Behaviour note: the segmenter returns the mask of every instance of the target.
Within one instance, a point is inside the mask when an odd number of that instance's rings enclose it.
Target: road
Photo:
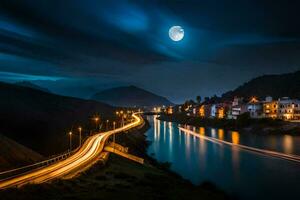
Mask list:
[[[142,122],[142,118],[137,114],[133,114],[134,121],[120,128],[113,130],[101,133],[96,134],[88,138],[79,150],[73,155],[66,159],[51,165],[38,169],[34,171],[1,181],[0,182],[0,189],[5,189],[11,187],[19,187],[26,184],[38,184],[65,176],[71,173],[78,172],[83,169],[86,169],[86,167],[93,164],[97,159],[104,148],[105,143],[109,137],[113,134],[119,133],[133,128],[139,126]]]
[[[253,153],[257,153],[263,155],[268,156],[295,162],[300,163],[300,156],[298,155],[287,154],[279,152],[263,149],[257,148],[239,144],[235,144],[231,142],[226,141],[215,138],[209,137],[204,135],[200,135],[199,133],[193,131],[182,127],[178,127],[180,131],[184,132],[185,133],[190,134],[196,137],[215,143],[222,145],[224,144],[230,146],[237,147],[243,150],[248,151]]]

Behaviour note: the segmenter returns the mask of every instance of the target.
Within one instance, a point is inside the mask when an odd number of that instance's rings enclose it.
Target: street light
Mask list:
[[[99,117],[95,117],[94,119],[96,126],[96,131],[98,127],[97,124],[99,120]]]
[[[106,130],[108,130],[108,126],[109,120],[106,120]]]
[[[82,140],[82,136],[81,131],[82,133],[82,127],[80,127],[78,128],[79,132],[79,143],[81,147]]]
[[[70,152],[72,149],[72,132],[70,130],[69,135],[69,140],[70,138],[69,144],[69,148]]]
[[[122,126],[124,126],[124,115],[122,115]]]
[[[113,135],[113,149],[115,149],[115,132]],[[113,128],[115,131],[115,127],[116,123],[117,122],[113,121]]]

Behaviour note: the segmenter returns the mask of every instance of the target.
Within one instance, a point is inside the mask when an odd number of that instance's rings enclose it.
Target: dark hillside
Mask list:
[[[91,99],[93,99],[98,101],[107,103],[111,105],[117,106],[128,107],[138,106],[139,107],[148,106],[150,107],[155,106],[168,105],[172,105],[172,104],[169,100],[164,97],[155,94],[140,88],[133,86],[129,86],[127,87],[122,87],[114,88],[102,91],[92,96]]]
[[[56,95],[30,88],[4,83],[0,83],[0,133],[44,155],[49,155],[63,151],[68,150],[68,137],[67,133],[73,126],[76,132],[77,130],[77,126],[87,122],[96,113],[100,113],[104,118],[113,113],[114,108],[106,104],[98,102]],[[74,135],[74,140],[76,139],[76,135]]]
[[[280,75],[266,75],[255,78],[233,90],[223,94],[222,97],[225,99],[231,99],[235,96],[245,97],[248,98],[254,96],[261,98],[265,98],[267,96],[271,96],[275,99],[282,97],[296,98],[300,99],[300,71],[296,71],[298,72],[284,74]]]

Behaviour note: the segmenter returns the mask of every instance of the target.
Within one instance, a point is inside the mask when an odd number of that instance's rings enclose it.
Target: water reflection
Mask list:
[[[224,129],[218,129],[218,137],[220,140],[224,140]]]
[[[284,152],[290,154],[293,152],[293,140],[292,136],[288,135],[284,135],[283,142]]]
[[[218,139],[223,140],[224,140],[224,129],[218,129]],[[224,148],[220,148],[220,153],[219,154],[221,158],[222,160],[223,158],[224,152]]]
[[[164,121],[164,144],[166,141],[166,133],[167,135],[166,131],[166,127],[167,129],[166,125],[166,121]]]
[[[216,138],[216,129],[212,128],[211,131],[211,136],[214,138]]]
[[[173,151],[173,130],[172,123],[170,122],[168,122],[169,136],[169,149],[170,157],[174,156],[173,155],[172,153]]]
[[[241,197],[240,199],[300,199],[300,193],[296,192],[299,186],[300,174],[300,169],[299,164],[276,158],[271,158],[267,156],[242,150],[236,145],[246,145],[263,149],[270,149],[291,154],[300,154],[300,137],[296,136],[282,135],[254,135],[244,134],[234,131],[227,131],[223,129],[212,129],[208,127],[201,127],[196,129],[196,135],[186,133],[178,129],[176,124],[161,121],[160,123],[154,118],[150,117],[152,127],[146,133],[147,137],[152,143],[148,149],[148,155],[154,153],[154,157],[162,162],[172,162],[171,169],[188,179],[197,184],[206,181],[212,182],[229,193],[234,193]],[[223,145],[219,145],[217,140],[233,143],[233,146]],[[187,126],[191,131],[195,130],[194,126]],[[208,140],[212,138],[215,142]],[[205,139],[199,136],[207,137]]]
[[[235,144],[239,144],[239,139],[240,137],[238,132],[236,131],[232,131],[232,143]]]
[[[200,135],[204,136],[205,134],[205,128],[204,127],[200,127],[199,130]]]

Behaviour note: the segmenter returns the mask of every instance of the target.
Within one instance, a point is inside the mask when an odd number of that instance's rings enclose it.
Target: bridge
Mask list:
[[[108,152],[114,153],[118,155],[128,159],[136,162],[142,164],[144,164],[144,159],[133,155],[128,153],[128,148],[126,147],[124,147],[116,143],[113,142],[105,146],[104,150]]]

